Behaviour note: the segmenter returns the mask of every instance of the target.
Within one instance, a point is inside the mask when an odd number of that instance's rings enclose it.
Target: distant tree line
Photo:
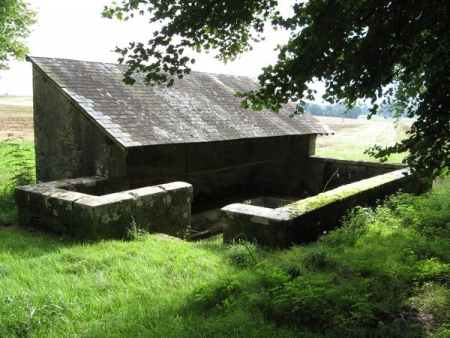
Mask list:
[[[348,109],[344,104],[334,104],[332,105],[328,104],[324,105],[313,102],[306,102],[300,106],[306,111],[313,115],[320,116],[340,117],[356,119],[361,115],[365,115],[369,114],[368,106],[364,105],[365,106],[356,106],[352,109]]]
[[[365,116],[369,115],[371,107],[365,104],[361,106],[358,105],[351,109],[349,109],[343,104],[320,104],[313,102],[306,102],[300,105],[303,109],[313,115],[320,116],[325,116],[347,118],[357,119],[360,115]],[[386,118],[397,117],[407,117],[407,112],[398,111],[393,107],[386,104],[383,104],[378,107],[377,112],[377,116],[382,116]]]

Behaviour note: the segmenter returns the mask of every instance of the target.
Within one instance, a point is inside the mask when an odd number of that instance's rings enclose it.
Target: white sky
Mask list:
[[[32,8],[38,12],[37,17],[38,21],[28,39],[29,55],[36,56],[62,58],[115,63],[120,55],[112,51],[117,47],[126,47],[130,41],[145,42],[151,37],[154,30],[148,23],[148,19],[137,17],[127,22],[105,19],[101,17],[103,7],[110,4],[113,0],[28,0]],[[200,71],[243,75],[255,77],[260,74],[262,67],[275,61],[277,53],[273,50],[277,44],[287,40],[287,33],[283,31],[271,32],[265,35],[267,40],[254,46],[254,50],[244,55],[236,61],[225,65],[214,58],[211,54],[195,56],[196,63],[192,68]],[[6,94],[13,95],[32,95],[32,82],[31,65],[24,61],[11,61],[9,64],[10,70],[0,72],[0,95]],[[284,6],[289,2],[284,1]]]

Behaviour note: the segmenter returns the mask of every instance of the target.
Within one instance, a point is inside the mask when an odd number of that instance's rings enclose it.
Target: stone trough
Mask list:
[[[119,192],[110,192],[114,190],[122,190],[127,183],[122,180],[110,180],[100,177],[89,177],[77,179],[69,179],[19,187],[15,191],[18,208],[20,225],[35,227],[59,233],[69,234],[79,238],[92,239],[120,238],[125,236],[127,231],[135,227],[152,232],[159,232],[178,237],[183,237],[189,229],[191,218],[192,185],[182,182],[175,182]]]
[[[341,217],[352,207],[374,205],[376,201],[384,198],[388,195],[400,190],[411,193],[420,193],[427,188],[411,175],[405,174],[405,168],[345,185],[319,194],[315,196],[296,201],[283,206],[272,208],[265,206],[252,205],[251,203],[237,203],[228,205],[221,209],[221,217],[223,225],[223,240],[229,243],[241,239],[254,242],[255,241],[259,244],[277,247],[288,247],[294,244],[309,242],[315,240],[324,232],[334,229],[338,224]]]

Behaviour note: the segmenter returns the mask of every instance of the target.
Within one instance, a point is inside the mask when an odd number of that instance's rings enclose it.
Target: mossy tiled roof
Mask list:
[[[124,148],[130,147],[162,144],[203,142],[291,135],[326,134],[332,131],[309,114],[301,114],[290,119],[289,115],[294,111],[295,105],[286,105],[279,114],[266,110],[256,112],[249,109],[240,108],[240,99],[234,96],[235,92],[243,92],[259,88],[256,80],[248,77],[194,72],[175,82],[174,86],[168,88],[164,86],[148,86],[144,84],[143,77],[138,76],[134,85],[126,85],[122,80],[126,65],[37,57],[27,58],[39,69],[112,139]]]

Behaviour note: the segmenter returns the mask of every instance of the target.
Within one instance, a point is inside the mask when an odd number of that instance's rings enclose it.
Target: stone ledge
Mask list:
[[[233,204],[222,208],[220,213],[223,223],[224,232],[223,236],[224,242],[231,242],[239,238],[254,241],[260,244],[278,247],[288,247],[294,244],[309,242],[317,239],[324,232],[338,227],[340,218],[351,208],[358,206],[367,206],[375,204],[377,200],[383,199],[388,195],[400,190],[410,193],[422,193],[427,187],[422,184],[412,175],[405,175],[405,169],[402,169],[346,185],[287,205],[279,208],[273,209],[242,204]]]

